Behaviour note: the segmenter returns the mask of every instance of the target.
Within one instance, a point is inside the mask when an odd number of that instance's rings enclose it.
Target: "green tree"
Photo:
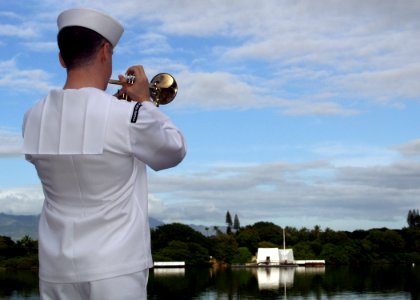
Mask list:
[[[226,234],[231,234],[232,232],[231,226],[227,226],[226,230]]]
[[[226,233],[230,234],[231,233],[232,223],[233,225],[232,220],[232,219],[231,215],[229,211],[227,211],[225,218],[225,223],[227,224],[227,228]]]
[[[171,261],[187,261],[190,257],[190,253],[188,249],[188,244],[184,242],[180,241],[170,241],[167,246],[163,248],[156,252],[156,257],[160,259],[153,258],[156,260]]]
[[[190,253],[190,257],[188,261],[185,263],[188,265],[201,266],[210,264],[210,256],[208,250],[201,245],[196,243],[189,243],[188,245],[188,249]]]
[[[22,238],[16,242],[16,246],[17,252],[20,256],[24,256],[37,255],[38,251],[38,243],[37,241],[32,239],[30,236],[27,235]]]
[[[311,237],[313,237],[310,239],[314,240],[319,238],[321,233],[321,229],[320,225],[315,225],[311,233]]]
[[[237,233],[240,229],[240,222],[238,217],[236,213],[235,215],[233,225],[233,230],[234,228]]]
[[[306,260],[315,259],[317,258],[311,247],[311,243],[306,241],[304,241],[298,243],[293,246],[294,258],[297,259]]]
[[[216,237],[218,235],[222,235],[223,233],[218,226],[213,226],[214,231],[216,232]]]
[[[9,237],[5,236],[0,236],[0,257],[7,258],[9,258],[15,256],[16,245],[14,241]]]
[[[419,210],[411,209],[413,210],[409,210],[407,217],[407,221],[409,228],[411,228],[420,227],[420,217]]]
[[[366,238],[368,240],[373,244],[373,251],[380,253],[391,252],[397,253],[403,251],[405,243],[401,236],[396,232],[392,230],[387,229],[383,230],[373,229],[375,230],[371,230]]]
[[[190,226],[178,223],[168,224],[162,225],[151,231],[152,245],[152,250],[157,251],[168,246],[171,241],[181,241],[187,243],[197,243],[208,249],[210,245],[208,239],[204,235],[190,227]]]
[[[330,243],[335,245],[346,244],[350,240],[346,233],[342,231],[337,231],[337,232],[329,228],[325,228],[327,229],[322,233],[320,235],[321,243],[326,244]]]
[[[280,245],[267,241],[262,241],[258,243],[258,248],[278,248],[279,246]]]
[[[265,241],[273,243],[273,244],[282,245],[283,241],[283,233],[282,228],[275,224],[270,222],[257,222],[251,227],[257,231],[261,241]]]
[[[345,247],[329,243],[325,245],[324,244],[322,251],[320,255],[322,259],[324,259],[330,264],[349,264],[350,260]]]
[[[251,227],[252,226],[247,226],[239,232],[239,233],[236,237],[237,242],[239,247],[247,247],[251,252],[252,253],[256,253],[258,248],[258,243],[260,242],[260,238],[258,234],[258,231]]]
[[[405,243],[405,251],[410,252],[418,252],[420,255],[420,229],[418,228],[406,228],[402,230],[402,238],[404,239]]]
[[[212,242],[213,244],[212,249],[212,253],[211,251],[213,257],[222,262],[229,263],[231,263],[235,255],[237,254],[238,250],[238,246],[236,241],[234,237],[231,235],[223,234],[225,235],[219,235],[215,237],[212,238]]]
[[[232,263],[243,264],[250,262],[251,262],[252,258],[252,254],[247,247],[239,247],[238,250],[238,252],[234,257],[232,261]]]
[[[209,257],[208,250],[196,243],[191,242],[187,243],[179,241],[170,241],[167,247],[161,249],[153,254],[154,261],[184,261],[188,267],[188,265],[196,266],[201,265],[205,265],[209,264]]]

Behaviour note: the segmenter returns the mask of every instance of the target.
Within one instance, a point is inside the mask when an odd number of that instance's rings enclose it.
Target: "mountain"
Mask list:
[[[11,237],[12,239],[17,240],[27,235],[34,239],[37,239],[38,223],[39,215],[11,215],[0,213],[0,235],[5,236]]]
[[[8,236],[14,240],[18,240],[27,235],[34,239],[38,239],[38,225],[39,215],[12,215],[0,213],[0,236]],[[164,223],[154,218],[149,218],[150,227],[154,228],[163,224]]]
[[[0,236],[6,236],[10,237],[14,240],[18,240],[27,235],[34,239],[38,239],[38,225],[39,215],[12,215],[8,214],[0,213]],[[216,231],[214,226],[206,226],[200,225],[188,224],[188,226],[201,233],[205,236],[211,236],[216,235]],[[164,224],[163,222],[159,220],[149,216],[149,224],[152,229]],[[220,226],[217,228],[223,232],[227,231],[225,226]]]
[[[149,217],[149,224],[152,229],[153,229],[159,226],[165,224],[159,220],[152,217]]]

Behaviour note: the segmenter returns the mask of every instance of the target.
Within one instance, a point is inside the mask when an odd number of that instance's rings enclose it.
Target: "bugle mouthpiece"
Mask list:
[[[111,79],[107,82],[110,84],[121,85],[127,84],[124,82],[119,80]]]

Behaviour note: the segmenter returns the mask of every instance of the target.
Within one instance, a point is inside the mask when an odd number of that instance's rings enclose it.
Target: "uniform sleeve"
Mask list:
[[[28,116],[30,111],[28,110],[24,115],[22,125],[22,131],[21,129],[22,138],[26,137],[25,136],[25,130]],[[24,154],[25,160],[32,162],[32,156],[23,152],[25,152],[22,145],[21,153]]]
[[[133,112],[133,116],[131,120],[130,133],[130,140],[133,154],[140,160],[156,171],[173,167],[180,163],[186,155],[186,146],[184,138],[181,132],[171,121],[171,120],[150,102],[143,102],[141,105],[137,104]]]

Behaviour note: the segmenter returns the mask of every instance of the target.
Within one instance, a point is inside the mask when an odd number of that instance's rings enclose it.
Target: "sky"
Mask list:
[[[50,89],[63,87],[66,73],[58,61],[56,17],[67,8],[86,7],[100,10],[111,15],[124,25],[125,32],[114,52],[113,78],[123,74],[129,66],[142,64],[150,80],[158,72],[169,72],[176,78],[179,88],[178,95],[172,103],[160,107],[184,133],[189,148],[185,159],[177,168],[156,172],[149,170],[149,215],[166,223],[176,222],[209,226],[224,226],[226,211],[238,216],[241,226],[251,225],[261,220],[283,226],[344,230],[369,229],[383,227],[398,229],[408,226],[406,219],[409,209],[420,209],[420,17],[420,1],[368,0],[332,1],[244,0],[220,1],[122,0],[118,1],[48,0],[8,1],[0,0],[0,213],[23,215],[40,213],[43,200],[42,190],[35,169],[21,155],[21,124],[24,113]],[[118,87],[109,85],[107,92],[114,93]]]

